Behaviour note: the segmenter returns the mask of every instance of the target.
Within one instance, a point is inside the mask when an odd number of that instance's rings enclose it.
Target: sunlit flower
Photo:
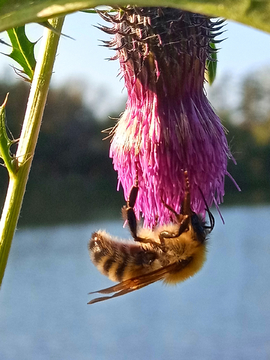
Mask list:
[[[207,99],[204,88],[204,79],[206,62],[214,51],[210,46],[218,32],[222,27],[222,21],[218,20],[212,21],[209,17],[171,8],[145,8],[129,6],[112,15],[108,13],[101,13],[102,17],[112,23],[112,27],[101,27],[105,32],[115,35],[111,41],[105,43],[116,50],[115,58],[119,59],[121,72],[124,78],[128,96],[126,107],[113,131],[110,153],[115,169],[118,173],[119,184],[123,186],[125,198],[127,198],[138,173],[139,192],[136,204],[136,214],[142,213],[144,220],[144,226],[153,226],[157,220],[161,224],[172,221],[170,211],[163,206],[162,199],[178,212],[184,196],[184,177],[183,170],[187,170],[190,182],[192,210],[198,213],[204,213],[205,205],[200,190],[200,188],[209,206],[214,202],[217,205],[223,201],[224,191],[224,179],[227,173],[227,159],[232,157],[227,142],[223,126]]]

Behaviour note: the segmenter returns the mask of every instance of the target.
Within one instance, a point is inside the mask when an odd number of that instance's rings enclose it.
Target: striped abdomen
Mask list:
[[[159,268],[162,266],[159,259],[159,250],[147,244],[121,242],[114,239],[104,231],[99,231],[94,233],[93,232],[89,245],[89,250],[92,261],[99,271],[110,278],[111,280],[120,282],[124,280],[144,274]]]

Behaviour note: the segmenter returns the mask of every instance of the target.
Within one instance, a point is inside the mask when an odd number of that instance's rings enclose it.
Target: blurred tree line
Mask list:
[[[113,169],[111,160],[108,156],[110,140],[102,141],[107,135],[100,132],[105,129],[114,126],[117,121],[106,117],[106,120],[98,119],[94,112],[83,104],[83,90],[79,91],[76,85],[72,88],[63,85],[63,87],[50,90],[48,97],[40,133],[27,187],[20,218],[19,225],[43,224],[50,223],[87,221],[101,217],[110,218],[121,217],[121,208],[124,203],[123,193],[116,191],[117,183],[117,175]],[[7,124],[14,138],[19,138],[26,106],[29,89],[29,84],[22,81],[10,84],[0,81],[0,102],[4,101],[5,95],[9,91],[8,103],[6,108]],[[0,180],[1,208],[5,197],[8,178],[6,169],[2,167]]]
[[[22,209],[19,225],[24,225],[90,221],[101,218],[121,218],[120,210],[124,202],[122,191],[116,192],[117,176],[113,169],[111,160],[108,156],[110,139],[102,141],[106,135],[100,132],[105,129],[114,126],[116,121],[111,118],[99,119],[91,108],[84,105],[83,98],[83,90],[77,91],[67,86],[59,88],[52,88],[49,93],[41,130]],[[229,88],[223,84],[214,92],[219,94],[215,106],[221,117],[225,126],[229,130],[228,139],[232,152],[237,162],[237,167],[229,160],[228,170],[243,190],[239,193],[231,180],[227,176],[226,183],[226,194],[224,200],[226,205],[264,203],[270,203],[270,77],[268,80],[258,72],[242,80],[240,101],[232,107],[224,105],[224,97]],[[2,103],[7,92],[10,93],[7,106],[7,120],[9,128],[15,138],[19,137],[24,115],[29,89],[29,85],[22,81],[14,83],[0,81],[0,102]],[[0,183],[0,199],[2,207],[6,192],[8,177],[4,166],[1,170]]]
[[[235,191],[235,187],[232,181],[227,177],[225,189],[226,193],[224,200],[226,205],[255,204],[261,204],[270,203],[270,68],[266,67],[253,72],[241,80],[239,87],[237,96],[235,89],[232,89],[233,79],[228,76],[214,90],[216,95],[215,104],[216,109],[224,125],[228,131],[227,137],[230,147],[232,153],[237,162],[236,167],[231,160],[228,163],[228,170],[241,188],[241,192]],[[235,101],[227,102],[226,98],[231,96],[237,97]]]

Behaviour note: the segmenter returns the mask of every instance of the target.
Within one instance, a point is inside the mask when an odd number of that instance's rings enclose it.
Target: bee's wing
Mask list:
[[[151,284],[157,281],[164,279],[165,275],[169,272],[175,271],[179,270],[179,263],[173,263],[161,268],[145,274],[135,277],[128,279],[108,288],[97,291],[89,293],[92,294],[99,293],[103,294],[107,294],[116,293],[112,295],[96,298],[87,303],[91,304],[109,299],[120,296],[139,289]]]

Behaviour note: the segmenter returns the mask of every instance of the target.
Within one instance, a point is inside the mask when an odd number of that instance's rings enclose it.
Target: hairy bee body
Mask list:
[[[175,269],[165,275],[163,281],[167,283],[174,283],[182,281],[195,274],[202,266],[205,260],[206,250],[206,242],[199,242],[187,232],[182,234],[176,238],[167,238],[165,246],[163,250],[153,243],[143,243],[119,239],[110,235],[103,230],[100,230],[93,234],[89,244],[89,248],[92,261],[99,271],[113,281],[121,282],[131,278],[136,277],[175,263],[179,263],[179,270]],[[173,225],[160,228],[159,227],[153,231],[146,229],[140,229],[138,233],[140,237],[148,238],[160,244],[159,234],[163,231],[171,231],[174,233],[178,230],[178,225],[172,224]]]
[[[119,283],[108,288],[93,292],[94,293],[108,294],[115,293],[110,296],[105,296],[94,299],[88,303],[91,304],[126,294],[160,280],[166,283],[173,284],[183,281],[192,276],[201,269],[206,257],[206,240],[207,234],[211,232],[214,226],[214,219],[205,202],[210,220],[210,226],[207,226],[201,217],[192,211],[190,207],[190,189],[186,170],[184,173],[186,182],[185,197],[182,203],[180,215],[176,211],[167,204],[163,202],[164,206],[170,210],[176,219],[176,223],[160,227],[158,226],[152,230],[138,227],[134,211],[134,207],[138,191],[138,184],[132,187],[126,207],[123,208],[123,213],[129,226],[133,241],[124,241],[110,235],[105,230],[100,230],[92,234],[89,244],[90,258],[99,271],[114,281],[118,281]]]

